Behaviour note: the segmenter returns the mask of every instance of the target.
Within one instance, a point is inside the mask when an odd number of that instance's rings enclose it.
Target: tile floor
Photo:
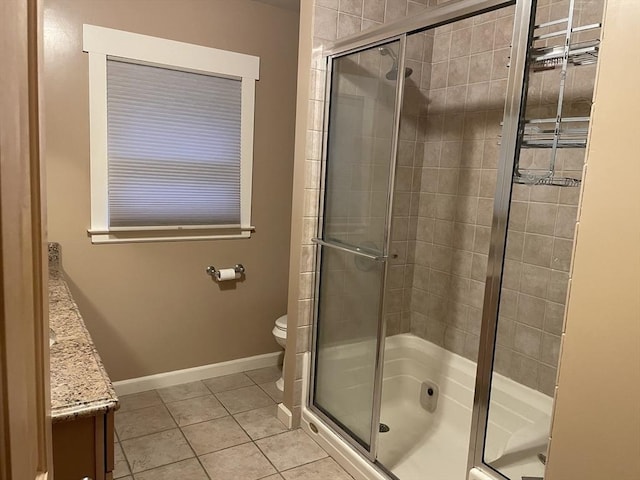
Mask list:
[[[121,407],[115,416],[116,438],[114,479],[131,480],[268,480],[346,480],[353,479],[338,464],[301,429],[289,431],[276,417],[276,402],[281,402],[281,393],[275,387],[275,381],[280,375],[279,368],[271,367],[120,397]]]

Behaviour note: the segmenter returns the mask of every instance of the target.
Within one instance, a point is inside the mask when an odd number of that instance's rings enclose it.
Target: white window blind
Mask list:
[[[125,62],[110,58],[107,61],[107,106],[108,204],[109,226],[116,227],[202,225],[239,225],[241,206],[241,80],[233,79]]]

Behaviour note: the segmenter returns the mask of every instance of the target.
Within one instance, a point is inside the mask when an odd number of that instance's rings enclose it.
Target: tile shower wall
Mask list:
[[[435,30],[429,83],[423,79],[419,94],[429,99],[427,112],[418,111],[416,140],[424,149],[421,181],[413,183],[420,193],[414,255],[408,254],[414,271],[410,304],[410,327],[412,333],[473,360],[477,359],[498,153],[498,144],[505,97],[508,58],[513,19],[513,9],[505,9]],[[551,395],[554,389],[579,193],[579,188],[515,185],[511,213],[497,344],[496,371],[526,385]],[[531,79],[528,117],[554,118],[559,81],[558,71],[534,74]],[[588,115],[593,88],[594,67],[582,67],[568,76],[564,111],[573,116]],[[556,175],[581,178],[584,149],[559,151]],[[537,23],[566,16],[568,2],[553,2],[537,9]],[[577,25],[598,22],[600,10],[592,0],[578,5]],[[549,162],[549,150],[523,151],[521,165],[540,168]]]
[[[431,77],[426,89],[419,92],[429,100],[426,110],[418,112],[416,137],[424,148],[415,241],[414,272],[411,300],[411,333],[473,360],[477,357],[492,212],[497,172],[498,143],[506,89],[507,67],[513,15],[512,7],[434,29]]]
[[[420,112],[426,112],[428,102],[426,94],[431,76],[431,58],[433,47],[433,32],[414,34],[407,38],[405,61],[405,67],[411,69],[412,73],[405,80],[405,87],[401,115],[395,184],[393,196],[392,224],[389,271],[385,293],[385,316],[387,335],[411,332],[411,302],[414,271],[414,260],[417,217],[420,200],[420,190],[424,149],[424,140],[417,133],[420,127]]]
[[[578,211],[580,187],[533,186],[516,184],[513,190],[497,341],[495,369],[519,382],[553,396],[560,348],[575,227]],[[559,88],[559,70],[531,73],[526,114],[527,118],[555,118]],[[564,116],[589,116],[594,87],[595,65],[569,68],[566,82]],[[556,177],[582,178],[585,149],[560,149],[556,161]],[[599,0],[577,0],[574,12],[575,25],[588,25],[602,21],[603,2]],[[524,168],[545,169],[549,166],[550,152],[547,148],[522,150],[520,163]],[[568,1],[557,1],[537,7],[536,24],[565,17],[568,11]],[[584,41],[598,36],[598,30],[579,34],[575,41]],[[548,46],[558,42],[557,38],[548,41]]]
[[[408,37],[406,65],[415,71],[407,81],[401,123],[394,208],[390,269],[385,316],[388,334],[410,332],[473,360],[477,357],[493,202],[496,181],[500,128],[503,113],[513,16],[511,8]],[[579,193],[579,188],[516,185],[514,189],[496,355],[496,371],[537,390],[553,394]],[[309,240],[315,235],[319,189],[324,85],[322,46],[334,40],[447,1],[363,0],[316,0],[314,16],[314,46],[307,139],[305,198],[298,329],[296,389],[300,391],[302,354],[309,349],[314,262],[314,247]],[[578,114],[591,99],[593,71],[587,67],[569,76],[568,108]],[[551,72],[532,79],[530,94],[542,113],[550,102],[557,77]],[[581,177],[584,149],[561,151],[558,175]],[[600,21],[602,0],[578,1],[578,24]],[[537,22],[560,17],[568,2],[548,2],[538,8]],[[525,153],[522,163],[534,165],[549,152]]]

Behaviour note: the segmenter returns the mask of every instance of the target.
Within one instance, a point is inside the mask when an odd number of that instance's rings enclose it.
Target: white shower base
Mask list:
[[[463,480],[467,478],[467,466],[476,364],[431,343],[409,334],[400,334],[386,339],[381,421],[391,427],[389,432],[380,434],[378,461],[401,480]],[[542,476],[545,468],[536,457],[537,453],[546,452],[546,433],[552,408],[552,398],[496,374],[493,379],[491,412],[486,455],[492,459],[499,457],[493,464],[510,478],[519,480],[523,475]],[[312,422],[320,429],[316,439],[331,452],[355,478],[362,480],[388,478],[379,470],[372,466],[342,440],[319,421],[312,412],[303,408],[303,427],[311,432],[308,423]],[[440,389],[437,410],[431,414],[420,406],[419,395],[422,381],[434,381]],[[517,448],[526,443],[528,449]]]

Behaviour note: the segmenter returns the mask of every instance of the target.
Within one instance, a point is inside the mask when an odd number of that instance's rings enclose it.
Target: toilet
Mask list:
[[[287,315],[285,314],[277,319],[275,322],[275,325],[272,332],[276,341],[282,348],[286,348],[287,328]],[[276,387],[282,392],[284,388],[284,363],[283,365],[282,374],[281,378],[276,381]]]

